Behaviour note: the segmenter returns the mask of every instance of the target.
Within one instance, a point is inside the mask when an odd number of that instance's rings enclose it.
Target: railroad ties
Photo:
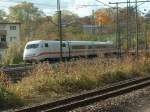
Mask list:
[[[33,69],[33,65],[31,64],[18,64],[16,65],[11,65],[5,66],[0,68],[0,72],[4,73],[9,80],[13,82],[17,82],[17,81],[22,79],[22,78],[26,76],[27,73]]]

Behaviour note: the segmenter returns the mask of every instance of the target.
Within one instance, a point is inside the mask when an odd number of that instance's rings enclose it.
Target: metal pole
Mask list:
[[[117,2],[113,3],[109,2],[109,4],[116,4],[116,12],[117,10],[116,14],[117,12],[116,17],[116,42],[117,54],[118,59],[119,58],[121,53],[121,49],[120,36],[119,23],[119,11],[118,4],[120,3]]]
[[[122,42],[120,35],[120,25],[119,12],[119,7],[117,5],[118,9],[117,7],[118,11],[118,39],[119,43],[118,41],[119,45],[119,58],[121,58],[121,53],[122,55],[121,51],[122,52],[121,50]]]
[[[127,52],[128,54],[129,46],[129,0],[127,0]]]
[[[128,45],[129,43],[129,50],[131,47],[131,42],[132,40],[131,33],[130,29],[131,31],[132,27],[131,15],[130,10],[131,12],[131,7],[130,2],[132,1],[129,0],[129,7],[128,12],[129,10],[128,17],[128,36],[129,40]]]
[[[116,4],[117,9],[116,7],[117,12],[116,17],[116,48],[118,49],[119,48],[118,45],[118,4]]]
[[[63,58],[62,51],[62,30],[61,19],[61,15],[60,4],[60,0],[57,0],[57,5],[58,19],[58,29],[60,41],[60,61],[62,61],[62,56]]]
[[[121,50],[120,36],[119,25],[119,14],[118,3],[116,3],[116,8],[117,6],[116,10],[117,8],[117,16],[116,21],[117,19],[116,24],[117,24],[116,37],[116,42],[118,43],[116,43],[118,51],[118,58],[120,58]]]
[[[93,9],[92,12],[92,21],[91,19],[92,27],[92,34],[95,35],[95,28],[96,30],[95,25],[95,15],[94,17],[95,13]]]
[[[138,16],[138,12],[137,7],[138,7],[137,3],[141,2],[145,3],[143,2],[150,2],[150,1],[146,0],[148,1],[138,1],[136,0],[135,2],[131,2],[130,0],[126,2],[115,2],[113,3],[109,2],[109,4],[117,4],[117,7],[118,5],[118,4],[129,3],[129,8],[131,3],[136,3],[136,8],[135,6],[136,12],[136,17],[135,15],[136,21],[135,19],[136,23],[136,54],[138,57],[139,49],[139,34],[138,33],[139,29]],[[121,40],[120,35],[120,29],[117,27],[119,26],[118,23],[120,22],[116,22],[117,24],[116,40],[116,46],[118,47],[118,52],[119,50],[118,55],[120,51],[121,54],[121,43],[117,43],[118,42],[122,41]],[[117,16],[118,14],[118,7],[117,8]],[[128,34],[129,32],[129,25],[128,27]],[[131,47],[131,44],[130,45]]]
[[[101,34],[102,36],[103,24],[102,20],[101,19],[100,22],[100,26]]]
[[[145,42],[146,40],[145,44],[146,52],[148,48],[148,32],[146,27],[145,30]]]
[[[139,24],[138,21],[138,15],[137,4],[137,0],[135,0],[136,10],[136,54],[138,57],[139,51],[139,47],[138,44],[139,46],[139,42],[138,29]]]

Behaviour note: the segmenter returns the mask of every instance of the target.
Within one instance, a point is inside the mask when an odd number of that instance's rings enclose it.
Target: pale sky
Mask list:
[[[64,9],[72,11],[72,12],[77,14],[82,17],[85,16],[87,16],[91,14],[93,9],[94,10],[101,8],[106,8],[109,6],[105,6],[105,5],[101,3],[96,1],[97,0],[60,0],[61,2],[61,9]],[[55,13],[57,9],[56,8],[57,0],[0,0],[0,9],[4,10],[8,12],[8,7],[13,6],[19,3],[24,1],[34,3],[34,5],[38,7],[40,10],[44,11],[47,15],[51,15]],[[139,10],[145,13],[149,10],[150,10],[150,2],[146,2],[148,3],[145,3],[138,7]],[[120,2],[124,1],[124,2],[128,0],[99,0],[100,1],[111,6],[115,6],[114,5],[110,5],[109,2]],[[81,6],[83,5],[99,5],[97,6]],[[126,4],[122,4],[122,5],[119,6],[121,7],[126,7]],[[150,1],[150,0],[142,0],[144,1]],[[136,1],[134,0],[129,0],[132,1]],[[132,4],[133,6],[136,4]],[[137,0],[140,1],[141,1],[141,0]],[[142,3],[137,3],[140,4]]]

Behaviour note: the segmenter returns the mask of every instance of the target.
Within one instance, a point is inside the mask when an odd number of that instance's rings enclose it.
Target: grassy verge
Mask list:
[[[150,73],[150,60],[144,57],[142,59],[136,60],[132,58],[128,58],[119,61],[115,59],[96,59],[88,61],[86,60],[80,60],[76,62],[62,63],[53,66],[46,63],[39,64],[34,70],[29,73],[29,77],[27,77],[23,78],[20,82],[16,83],[15,84],[8,81],[6,77],[5,78],[3,74],[0,75],[0,107],[14,107],[21,106],[24,104],[40,103],[47,100],[53,100],[57,98],[70,96],[70,95],[79,93],[85,91],[101,87],[107,84],[110,84],[119,81],[139,76],[142,76],[146,74]]]
[[[81,61],[75,62],[71,62],[68,64],[62,63],[58,65],[52,66],[48,64],[39,64],[30,74],[30,76],[23,79],[19,82],[15,84],[11,84],[8,89],[18,96],[22,98],[25,102],[30,103],[37,103],[42,101],[46,101],[48,99],[54,99],[60,97],[64,97],[84,91],[93,89],[104,86],[104,85],[113,83],[119,81],[131,78],[133,77],[142,76],[150,72],[150,62],[146,59],[143,57],[142,59],[134,61],[130,58],[125,59],[122,61],[107,59],[97,59],[93,61],[79,60]]]

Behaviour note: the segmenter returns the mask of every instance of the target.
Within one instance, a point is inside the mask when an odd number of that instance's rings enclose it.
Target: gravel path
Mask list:
[[[80,108],[73,111],[71,112],[150,112],[150,87],[146,87],[148,88],[141,89],[137,91],[136,91],[123,95],[113,98],[108,99],[104,101],[99,102],[89,106]]]

